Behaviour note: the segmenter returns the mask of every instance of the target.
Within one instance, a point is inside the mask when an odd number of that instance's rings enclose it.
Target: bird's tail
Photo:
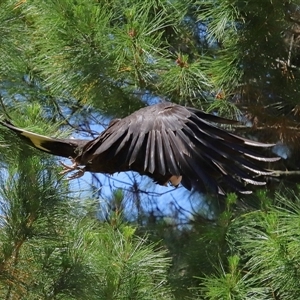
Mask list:
[[[11,122],[7,121],[0,121],[0,124],[4,126],[17,134],[24,142],[33,147],[50,154],[64,157],[69,158],[71,157],[74,158],[80,153],[80,149],[88,142],[86,140],[72,139],[61,139],[53,138],[33,133],[32,132],[15,127]]]

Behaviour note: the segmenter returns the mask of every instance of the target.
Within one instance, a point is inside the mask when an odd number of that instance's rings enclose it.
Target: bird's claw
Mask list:
[[[79,178],[83,176],[85,172],[85,168],[84,167],[82,168],[77,168],[78,171],[76,172],[72,175],[66,178],[68,180],[78,179]]]
[[[67,165],[61,161],[60,160],[60,164],[64,167],[62,171],[58,174],[63,175],[64,175],[73,171],[78,170],[74,174],[66,178],[68,180],[76,179],[81,177],[84,175],[85,171],[85,167],[80,167],[77,163],[73,158],[71,158],[72,164],[73,165]]]

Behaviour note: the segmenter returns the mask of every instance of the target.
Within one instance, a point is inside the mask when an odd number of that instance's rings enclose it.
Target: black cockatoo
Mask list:
[[[122,119],[114,119],[109,125],[98,137],[92,140],[72,139],[60,139],[43,136],[13,126],[10,122],[0,121],[5,126],[13,131],[30,145],[38,149],[54,155],[72,159],[72,165],[68,166],[64,164],[63,173],[76,172],[69,178],[78,178],[86,172],[93,172],[110,174],[131,170],[150,177],[158,184],[163,185],[170,183],[175,186],[181,184],[189,190],[194,189],[201,191],[210,190],[216,193],[225,194],[224,187],[230,187],[237,192],[251,193],[245,184],[261,185],[265,184],[264,179],[257,177],[272,175],[271,171],[267,170],[262,166],[263,162],[273,162],[279,159],[278,157],[266,157],[259,154],[259,148],[266,148],[274,145],[261,143],[240,137],[216,126],[216,123],[223,124],[236,124],[237,122],[206,113],[196,109],[170,103],[161,103],[143,108]]]

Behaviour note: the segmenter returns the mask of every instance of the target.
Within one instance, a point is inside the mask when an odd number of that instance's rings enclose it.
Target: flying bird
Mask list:
[[[122,119],[116,119],[112,120],[106,130],[93,140],[53,138],[36,134],[16,127],[8,121],[0,121],[2,125],[13,131],[28,144],[47,153],[71,159],[72,165],[63,164],[62,174],[73,172],[69,179],[79,178],[86,172],[104,173],[109,174],[131,170],[150,177],[157,183],[161,185],[171,184],[177,187],[180,183],[189,190],[209,191],[220,194],[226,194],[225,187],[230,187],[235,191],[246,194],[251,192],[246,184],[262,185],[266,183],[262,176],[272,175],[272,172],[261,166],[263,162],[268,163],[278,161],[279,157],[266,157],[259,154],[259,149],[273,146],[273,144],[267,144],[245,139],[216,126],[216,124],[235,124],[239,122],[226,119],[192,108],[170,103],[162,103],[143,108]]]

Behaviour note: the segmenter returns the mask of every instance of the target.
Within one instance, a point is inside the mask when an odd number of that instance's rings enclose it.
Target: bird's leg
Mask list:
[[[64,167],[63,171],[59,173],[59,174],[63,175],[74,170],[78,169],[78,165],[74,159],[72,157],[71,162],[72,160],[72,165],[67,165],[61,161],[58,162]]]
[[[80,167],[77,162],[76,162],[74,158],[70,158],[72,165],[67,165],[61,161],[60,160],[60,164],[64,167],[63,171],[62,171],[58,174],[63,175],[64,175],[70,172],[77,170],[78,171],[73,174],[66,179],[70,180],[82,177],[84,175],[85,171],[85,167]]]
[[[83,176],[85,172],[85,167],[80,168],[79,166],[77,169],[78,171],[76,172],[72,175],[68,177],[67,176],[67,180],[70,180],[77,179]]]

